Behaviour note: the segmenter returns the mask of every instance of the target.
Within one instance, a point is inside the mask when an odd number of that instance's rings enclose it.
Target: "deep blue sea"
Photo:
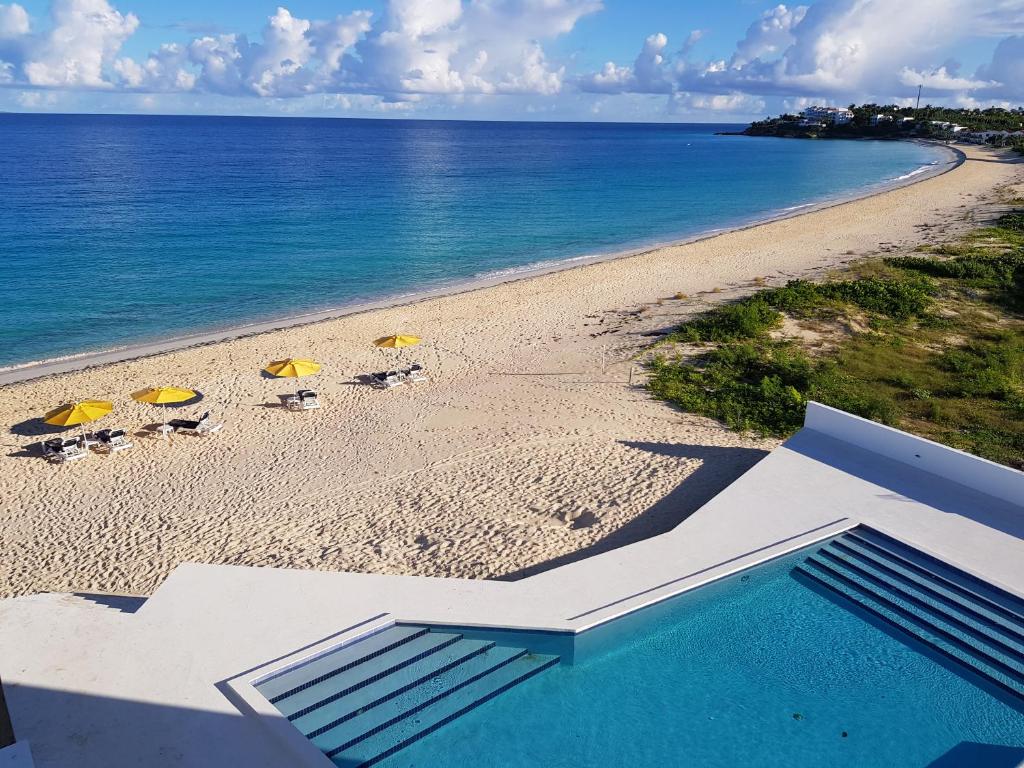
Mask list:
[[[141,116],[0,115],[0,367],[402,295],[551,261],[622,250],[741,224],[824,199],[846,196],[906,175],[946,157],[935,149],[902,142],[817,142],[713,135],[738,126],[513,123]]]

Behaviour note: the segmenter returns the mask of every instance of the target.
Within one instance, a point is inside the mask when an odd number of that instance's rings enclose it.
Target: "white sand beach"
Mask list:
[[[776,442],[734,433],[709,420],[679,413],[634,386],[641,376],[632,359],[656,331],[672,326],[687,314],[753,290],[758,277],[773,285],[881,251],[910,248],[974,226],[971,210],[1000,200],[1007,186],[1024,183],[1024,166],[1003,154],[967,147],[967,161],[948,173],[878,195],[694,242],[438,298],[37,379],[0,388],[0,499],[0,597],[48,590],[150,594],[176,565],[184,561],[477,578],[511,576],[668,530],[760,458]],[[95,455],[66,466],[50,465],[39,454],[38,416],[58,404],[83,397],[113,400],[116,409],[95,426],[129,428],[136,446],[114,456]],[[433,381],[388,391],[373,390],[355,377],[391,366],[400,353],[372,348],[371,339],[397,332],[421,335],[425,343],[400,354],[425,366]],[[176,436],[169,442],[145,436],[140,427],[174,416],[191,418],[206,410],[226,427],[213,437]],[[153,384],[199,389],[203,402],[171,412],[133,403],[128,393]],[[306,380],[270,380],[259,374],[269,360],[290,356],[311,357],[323,363],[323,372]],[[303,386],[318,390],[323,408],[296,414],[279,407],[278,396]]]

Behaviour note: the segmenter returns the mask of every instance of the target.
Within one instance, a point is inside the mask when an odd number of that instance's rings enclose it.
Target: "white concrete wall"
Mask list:
[[[804,427],[809,429],[938,476],[1011,503],[1024,509],[1024,472],[1019,471],[972,455],[815,402],[808,402]]]

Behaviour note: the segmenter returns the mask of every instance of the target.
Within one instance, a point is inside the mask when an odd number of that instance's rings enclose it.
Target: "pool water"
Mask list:
[[[793,576],[791,569],[808,555],[804,551],[726,579],[586,633],[578,643],[575,664],[557,666],[495,698],[384,761],[380,766],[446,768],[596,766],[908,766],[1006,768],[1024,762],[1024,704],[910,640],[897,635],[847,603],[835,600]]]

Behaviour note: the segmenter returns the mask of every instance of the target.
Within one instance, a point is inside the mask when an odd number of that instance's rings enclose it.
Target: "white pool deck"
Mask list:
[[[576,631],[864,523],[1024,597],[1024,474],[813,403],[804,429],[668,533],[514,582],[445,579],[189,564],[179,566],[137,613],[123,613],[69,595],[40,595],[0,601],[0,671],[17,738],[28,741],[37,767],[193,766],[331,765],[289,727],[259,714],[268,710],[252,697],[251,680],[268,670],[380,623],[394,620]]]

